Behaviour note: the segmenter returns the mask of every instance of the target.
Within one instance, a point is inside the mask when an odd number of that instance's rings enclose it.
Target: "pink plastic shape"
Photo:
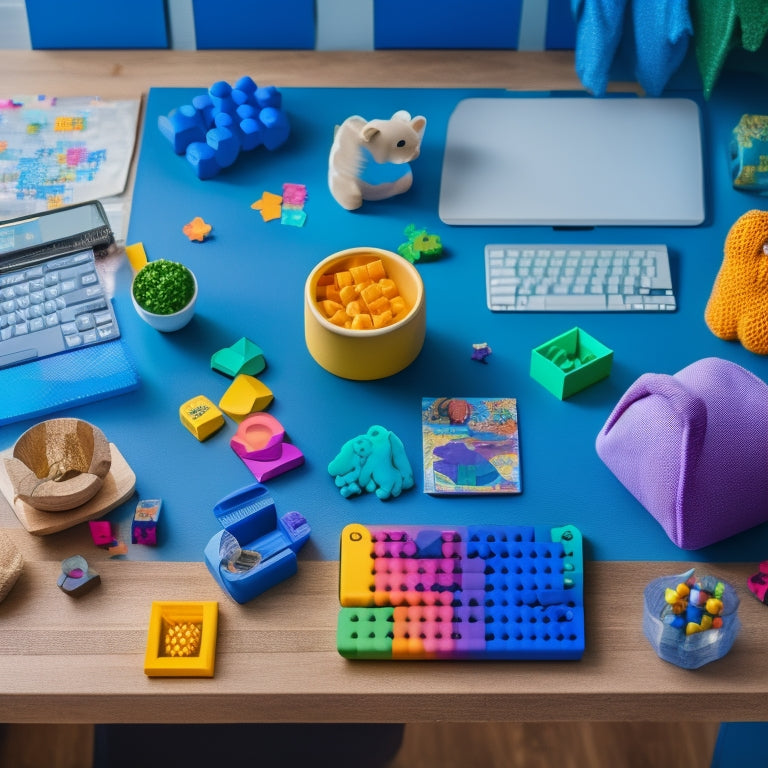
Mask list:
[[[267,413],[257,412],[242,421],[230,442],[230,446],[246,465],[260,483],[304,464],[304,455],[297,447],[290,443],[285,442],[285,430],[277,419]]]
[[[101,547],[106,547],[111,546],[115,543],[115,539],[112,533],[111,524],[107,521],[89,521],[90,532],[95,545]]]

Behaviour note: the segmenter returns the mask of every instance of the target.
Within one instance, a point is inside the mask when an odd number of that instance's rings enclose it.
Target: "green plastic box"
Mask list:
[[[532,350],[530,372],[531,377],[560,399],[565,399],[608,376],[611,370],[614,352],[577,326],[546,342]]]

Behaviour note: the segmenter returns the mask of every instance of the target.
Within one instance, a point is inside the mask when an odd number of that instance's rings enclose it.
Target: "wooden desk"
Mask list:
[[[755,564],[718,564],[715,571],[740,589],[743,629],[729,657],[694,673],[660,662],[641,633],[642,589],[654,577],[681,571],[680,563],[596,562],[586,568],[587,653],[579,663],[349,663],[335,652],[337,563],[304,562],[298,575],[245,607],[232,603],[213,582],[203,563],[120,562],[94,549],[85,527],[42,539],[28,535],[5,503],[0,506],[0,522],[26,557],[23,576],[0,606],[0,722],[355,722],[606,720],[768,720],[768,659],[760,630],[766,609],[750,597],[744,585]],[[507,87],[519,89],[579,88],[570,54],[397,52],[352,53],[276,52],[0,52],[0,68],[7,93],[98,94],[106,98],[138,97],[151,86],[201,86],[243,71],[280,86],[430,86]],[[219,600],[220,610],[216,671],[214,679],[149,679],[141,671],[152,600]],[[83,600],[70,599],[54,586],[63,558],[82,551],[102,576],[102,586]]]

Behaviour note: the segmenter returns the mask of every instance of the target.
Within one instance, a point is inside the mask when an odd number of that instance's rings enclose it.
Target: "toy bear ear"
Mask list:
[[[416,116],[411,121],[411,126],[420,136],[423,135],[426,125],[426,118],[423,116]]]
[[[380,133],[380,130],[373,121],[366,124],[361,130],[361,136],[364,142],[370,142],[376,136]]]

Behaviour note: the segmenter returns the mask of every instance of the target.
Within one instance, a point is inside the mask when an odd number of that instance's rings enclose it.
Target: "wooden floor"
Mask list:
[[[719,725],[706,723],[666,724],[631,723],[461,724],[439,723],[407,726],[402,747],[391,768],[464,768],[471,766],[514,768],[646,768],[706,768],[710,765]],[[83,725],[0,725],[0,768],[91,768],[92,727]]]

